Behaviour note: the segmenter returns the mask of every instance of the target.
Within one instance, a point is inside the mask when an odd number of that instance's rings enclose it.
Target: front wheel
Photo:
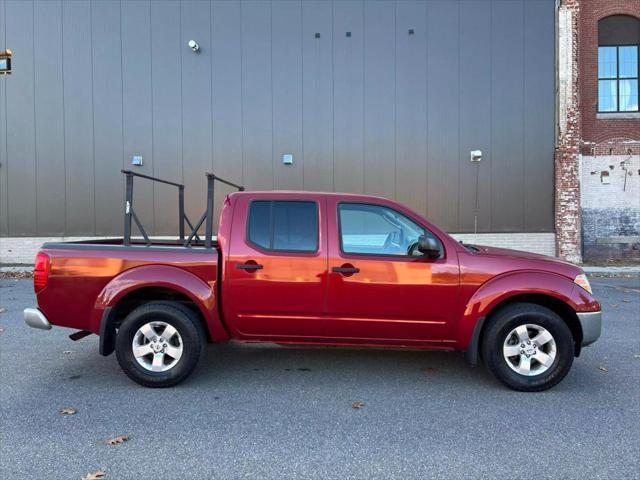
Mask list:
[[[116,341],[116,353],[119,364],[128,377],[141,385],[149,387],[170,387],[180,382],[189,376],[199,361],[205,339],[204,332],[197,316],[188,308],[180,304],[171,302],[153,302],[138,307],[127,316],[118,330]]]
[[[541,391],[553,387],[565,377],[572,365],[574,354],[574,339],[565,321],[554,312],[537,304],[520,303],[511,305],[500,310],[490,319],[482,340],[482,357],[487,367],[495,377],[510,388],[520,391]]]

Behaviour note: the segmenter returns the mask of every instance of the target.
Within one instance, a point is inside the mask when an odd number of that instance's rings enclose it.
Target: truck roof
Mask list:
[[[337,192],[309,191],[293,190],[254,190],[250,191],[240,191],[229,194],[230,197],[243,196],[266,196],[271,195],[297,197],[311,198],[318,197],[335,197],[364,200],[375,200],[389,202],[389,199],[380,196],[360,194]]]

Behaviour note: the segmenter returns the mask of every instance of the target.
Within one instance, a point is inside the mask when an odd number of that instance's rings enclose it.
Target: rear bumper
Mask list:
[[[577,313],[578,319],[581,325],[583,336],[582,345],[583,347],[591,344],[599,338],[601,334],[602,313],[600,310],[595,312],[581,312]]]
[[[52,328],[51,324],[43,313],[39,309],[35,308],[28,308],[24,310],[24,320],[27,325],[33,328],[48,330]]]

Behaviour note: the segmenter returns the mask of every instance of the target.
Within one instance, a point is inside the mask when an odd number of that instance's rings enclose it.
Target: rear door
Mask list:
[[[323,329],[323,316],[327,276],[327,250],[325,229],[319,226],[325,223],[325,203],[322,197],[303,194],[295,197],[285,194],[253,194],[239,196],[234,211],[230,245],[225,267],[223,306],[227,322],[240,338],[278,339],[296,341],[321,336]]]
[[[447,252],[442,241],[420,223],[419,219],[399,210],[392,205],[343,202],[328,196],[327,207],[329,214],[329,286],[327,306],[327,335],[335,338],[352,339],[358,343],[441,344],[446,347],[451,338],[452,320],[456,311],[459,285],[459,270],[456,252]],[[411,248],[420,235],[431,235],[442,245],[441,258],[430,259]]]

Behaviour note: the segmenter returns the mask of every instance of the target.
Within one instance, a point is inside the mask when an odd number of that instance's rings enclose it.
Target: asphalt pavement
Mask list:
[[[23,323],[22,310],[35,304],[31,280],[0,279],[0,479],[76,479],[103,468],[107,479],[312,478],[324,479],[419,478],[640,478],[640,280],[636,278],[594,278],[591,283],[604,308],[604,327],[602,339],[584,350],[563,382],[546,393],[518,393],[503,387],[482,368],[469,368],[459,353],[314,348],[307,349],[270,346],[210,345],[195,373],[185,383],[170,389],[147,389],[133,383],[120,371],[115,356],[100,357],[95,335],[73,343],[67,329],[32,330]],[[130,439],[119,445],[107,445],[105,440],[124,434]],[[59,410],[70,407],[78,413],[63,417]],[[364,402],[362,408],[353,408],[354,402]]]

